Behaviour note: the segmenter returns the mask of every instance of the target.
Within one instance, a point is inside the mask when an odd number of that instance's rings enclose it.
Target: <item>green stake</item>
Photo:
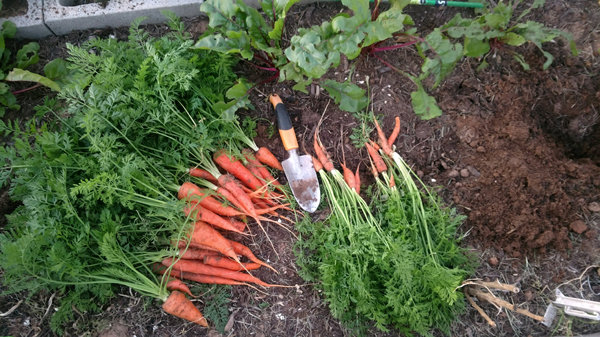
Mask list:
[[[485,6],[481,3],[452,1],[440,0],[411,0],[410,4],[417,5],[421,5],[444,6],[455,7],[474,8],[482,8]]]

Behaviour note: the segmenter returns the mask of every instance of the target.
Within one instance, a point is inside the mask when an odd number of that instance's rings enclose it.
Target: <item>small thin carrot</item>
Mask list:
[[[167,283],[166,288],[171,291],[176,290],[187,294],[191,297],[195,297],[187,285],[179,279],[175,278],[173,278]]]
[[[191,176],[207,180],[213,183],[213,184],[217,184],[217,178],[215,177],[209,172],[203,169],[197,168],[190,168],[188,171]]]
[[[194,323],[196,323],[204,327],[208,327],[208,323],[201,313],[190,300],[186,298],[184,294],[178,291],[172,291],[167,300],[163,303],[162,308],[165,312]]]
[[[258,264],[266,267],[278,273],[277,270],[272,267],[268,264],[262,261],[256,257],[248,247],[240,243],[235,241],[229,240],[230,244],[233,248],[236,253],[241,255]]]
[[[218,251],[222,254],[226,256],[231,258],[236,261],[240,261],[237,256],[235,250],[230,243],[231,241],[222,236],[219,232],[214,229],[209,225],[202,221],[198,221],[194,224],[194,228],[190,238],[190,242],[195,244],[200,245],[214,249]]]
[[[378,123],[376,118],[374,118],[374,122],[377,132],[379,140],[379,144],[385,154],[391,156],[392,150],[385,135],[382,130]]]
[[[321,163],[316,157],[312,156],[311,156],[313,164],[314,167],[316,172],[318,172],[322,170],[323,169],[323,165]]]
[[[256,152],[255,156],[257,160],[266,165],[272,168],[276,169],[280,171],[284,171],[281,164],[268,148],[264,147],[260,147],[258,151]]]
[[[237,281],[230,279],[217,276],[199,274],[187,272],[176,272],[177,276],[184,279],[201,283],[208,284],[236,285],[245,285],[244,282]]]
[[[391,148],[400,132],[400,125],[401,127],[400,119],[397,115],[395,118],[395,124],[394,128],[391,133],[389,138],[388,138],[387,142],[390,148]]]
[[[192,273],[217,276],[232,279],[237,281],[254,283],[266,287],[270,287],[271,285],[249,274],[217,267],[209,266],[195,260],[179,260],[175,261],[171,258],[167,258],[162,261],[163,266],[172,267],[177,272],[188,272]]]
[[[223,256],[214,255],[205,256],[201,261],[205,264],[216,267],[237,271],[250,270],[255,270],[261,267],[261,265],[257,263],[251,262],[253,263],[242,263],[242,265],[228,258]]]
[[[251,164],[257,168],[261,176],[267,183],[271,183],[276,186],[282,185],[277,181],[277,179],[273,177],[267,168],[263,166],[261,162],[257,159],[255,155],[253,155],[251,149],[244,149],[242,152],[246,160]]]
[[[197,203],[217,214],[224,216],[236,216],[243,215],[243,213],[218,201],[211,196],[211,192],[201,188],[190,182],[184,182],[180,187],[178,193],[178,199],[184,199],[188,200],[193,204]]]
[[[333,170],[334,166],[329,157],[319,143],[317,133],[317,131],[315,131],[314,140],[314,149],[317,156],[317,157],[325,169],[325,170],[329,172]]]
[[[213,155],[213,159],[220,167],[241,181],[243,185],[247,186],[253,190],[259,189],[262,185],[258,178],[253,175],[239,160],[235,159],[230,156],[224,151],[219,151]]]
[[[243,207],[242,210],[252,217],[257,217],[256,213],[255,208],[250,198],[243,190],[238,183],[233,177],[232,175],[227,174],[221,175],[218,179],[221,186],[225,188],[234,195],[237,200],[239,201],[241,206]]]
[[[356,190],[355,178],[354,174],[346,165],[342,163],[341,165],[343,170],[343,177],[350,189],[352,189]]]
[[[243,229],[240,229],[238,223],[227,220],[213,212],[199,205],[194,206],[188,206],[184,207],[184,214],[187,216],[191,216],[193,219],[203,221],[213,226],[226,230],[238,233],[243,234]]]
[[[361,182],[359,171],[360,167],[360,162],[355,172],[355,181],[356,193],[359,194],[360,194]]]
[[[378,173],[382,172],[387,171],[387,166],[384,161],[379,154],[374,148],[372,145],[367,142],[365,145],[369,154],[370,155],[373,162]]]

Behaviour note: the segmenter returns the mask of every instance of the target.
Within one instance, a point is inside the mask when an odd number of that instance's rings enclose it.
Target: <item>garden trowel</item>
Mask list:
[[[307,155],[298,156],[298,145],[295,133],[287,110],[280,97],[276,94],[271,94],[269,99],[274,108],[277,115],[278,128],[283,145],[286,151],[288,151],[289,158],[281,162],[285,174],[291,188],[292,192],[300,207],[310,213],[314,212],[317,208],[320,202],[320,189],[316,173],[313,165],[311,156]]]

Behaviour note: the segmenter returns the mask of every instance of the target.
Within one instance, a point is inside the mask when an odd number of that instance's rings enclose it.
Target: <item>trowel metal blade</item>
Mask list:
[[[282,164],[285,174],[291,188],[292,192],[300,207],[310,213],[314,212],[317,208],[320,202],[320,189],[316,173],[312,162],[312,158],[308,155],[298,156],[294,154],[291,154],[289,159],[283,161]]]

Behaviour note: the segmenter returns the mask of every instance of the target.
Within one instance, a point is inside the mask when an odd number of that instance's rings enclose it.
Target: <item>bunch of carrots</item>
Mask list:
[[[184,294],[195,297],[184,281],[191,281],[209,284],[239,285],[254,284],[265,287],[276,286],[262,281],[249,272],[264,266],[277,272],[273,267],[256,257],[248,247],[238,242],[226,238],[220,231],[224,231],[247,235],[245,231],[247,218],[253,218],[264,229],[261,224],[264,221],[277,222],[264,215],[274,215],[287,219],[277,214],[276,210],[285,209],[290,210],[287,204],[280,203],[285,199],[281,186],[265,166],[278,170],[282,170],[281,164],[267,148],[262,147],[254,153],[250,150],[242,151],[246,164],[223,151],[216,152],[211,161],[205,160],[203,164],[204,168],[197,167],[189,169],[189,175],[194,177],[205,187],[203,188],[189,181],[183,183],[178,189],[178,198],[185,201],[184,213],[194,224],[185,238],[174,242],[177,248],[176,256],[167,257],[153,267],[153,271],[162,275],[171,294],[163,306],[163,311],[207,327],[206,321],[201,313]],[[279,188],[281,192],[275,192],[272,186]],[[250,261],[243,262],[240,256]]]

